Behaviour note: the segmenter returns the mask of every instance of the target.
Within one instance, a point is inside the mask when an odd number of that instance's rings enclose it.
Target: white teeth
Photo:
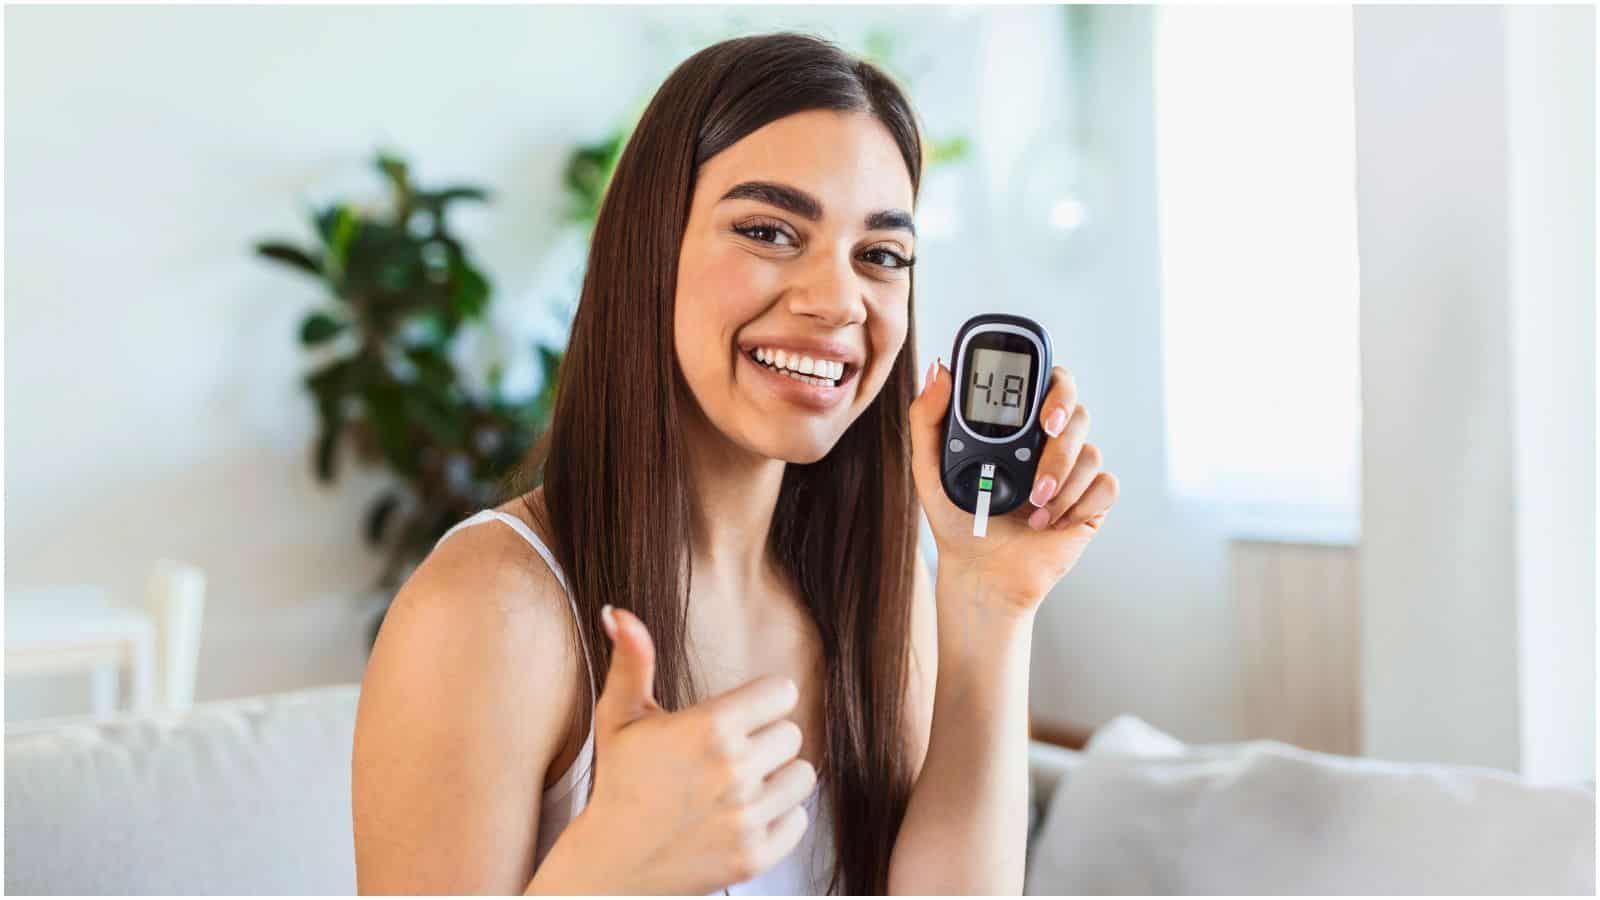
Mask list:
[[[792,351],[756,347],[751,354],[759,361],[800,373],[836,378],[841,376],[845,367],[845,363],[834,360],[820,359]]]
[[[803,354],[786,350],[757,347],[750,353],[756,360],[773,368],[785,375],[805,383],[831,387],[841,380],[846,365],[839,361],[813,358]]]

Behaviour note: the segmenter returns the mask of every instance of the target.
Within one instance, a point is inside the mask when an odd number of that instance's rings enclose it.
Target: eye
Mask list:
[[[888,261],[876,263],[886,268],[903,269],[912,267],[915,263],[915,257],[909,259],[889,249],[880,247],[871,249],[862,255],[865,257],[880,254],[893,262],[892,266]]]
[[[781,235],[794,240],[779,224],[773,222],[757,221],[745,225],[735,226],[732,230],[741,235],[760,242],[782,245],[777,241],[759,235]]]

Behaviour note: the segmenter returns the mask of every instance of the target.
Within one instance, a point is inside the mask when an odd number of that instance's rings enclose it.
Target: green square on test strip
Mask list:
[[[979,486],[981,490],[990,490],[992,485],[992,480],[987,478],[980,478]]]

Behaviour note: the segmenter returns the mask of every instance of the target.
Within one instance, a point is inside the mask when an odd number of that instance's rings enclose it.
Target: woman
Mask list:
[[[939,487],[939,426],[952,390],[950,370],[937,361],[920,380],[913,357],[911,221],[923,158],[909,103],[882,72],[811,36],[778,34],[728,40],[695,54],[669,76],[641,118],[617,167],[600,213],[549,433],[527,464],[544,484],[452,528],[397,595],[374,648],[361,694],[352,766],[358,886],[364,892],[693,893],[1020,893],[1026,825],[1027,676],[1033,615],[1042,597],[1075,563],[1117,496],[1117,480],[1103,471],[1070,375],[1056,367],[1042,412],[1047,433],[1030,505],[992,521],[982,540]],[[918,508],[927,515],[940,553],[935,581],[917,554]]]

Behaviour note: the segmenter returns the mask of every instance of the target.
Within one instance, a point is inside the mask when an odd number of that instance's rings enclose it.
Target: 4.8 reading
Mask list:
[[[1014,374],[1006,374],[1002,381],[1000,406],[1007,408],[1017,408],[1021,406],[1022,390],[1025,380],[1022,376]],[[973,389],[981,388],[984,392],[984,401],[986,405],[994,405],[992,394],[994,370],[983,373],[986,379],[980,382],[978,371],[973,373]]]

